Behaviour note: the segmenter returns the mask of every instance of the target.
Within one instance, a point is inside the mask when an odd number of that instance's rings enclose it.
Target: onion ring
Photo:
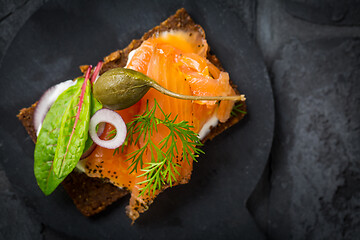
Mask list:
[[[110,149],[115,149],[121,146],[124,142],[126,137],[127,131],[126,125],[121,116],[116,112],[109,109],[104,108],[99,110],[94,114],[90,120],[89,127],[89,134],[93,141],[98,145],[105,148]],[[116,131],[116,134],[114,138],[110,140],[101,140],[98,135],[96,130],[96,126],[100,123],[102,123],[105,122],[111,124],[115,127]]]

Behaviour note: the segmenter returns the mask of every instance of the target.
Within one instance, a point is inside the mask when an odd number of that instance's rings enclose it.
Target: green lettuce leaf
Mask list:
[[[47,195],[54,191],[57,186],[65,179],[63,178],[59,178],[54,175],[53,168],[53,161],[55,154],[61,124],[62,116],[64,115],[66,108],[63,106],[67,106],[77,91],[81,86],[84,81],[79,79],[76,85],[70,87],[59,96],[50,109],[46,115],[41,128],[37,141],[35,148],[34,155],[34,171],[37,182],[41,190]]]
[[[80,78],[75,85],[70,87],[59,96],[50,109],[44,120],[36,143],[34,155],[34,171],[37,182],[41,190],[47,195],[51,194],[56,188],[65,178],[69,174],[64,174],[60,176],[56,175],[54,171],[54,161],[56,153],[59,149],[59,143],[63,147],[66,132],[69,132],[69,127],[75,118],[70,115],[77,116],[73,115],[80,98],[82,85],[83,85],[84,79]],[[90,117],[98,110],[102,108],[102,106],[93,95],[89,84],[88,82],[84,96],[85,98],[83,103],[85,118],[82,115],[78,122],[83,122],[80,124],[85,126],[80,135],[75,133],[73,141],[77,143],[81,142],[80,145],[84,145],[83,150],[79,149],[79,153],[76,153],[76,157],[71,159],[72,163],[67,165],[67,171],[74,168],[79,160],[83,152],[87,150],[92,145],[92,141],[90,137],[88,137],[88,126]],[[60,132],[62,132],[62,136],[60,136]]]
[[[92,91],[91,94],[91,103],[90,116],[92,116],[96,113],[95,112],[99,110],[103,107],[101,103],[94,97]],[[85,147],[83,152],[84,152],[90,148],[93,143],[92,139],[89,137],[88,136],[86,143],[85,142]]]
[[[86,142],[88,138],[88,132],[90,116],[91,83],[88,79],[83,85],[72,98],[66,109],[62,119],[53,165],[53,171],[58,178],[66,177],[75,167],[81,156],[84,150]]]

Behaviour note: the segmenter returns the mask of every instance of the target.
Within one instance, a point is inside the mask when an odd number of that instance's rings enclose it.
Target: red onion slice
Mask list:
[[[70,80],[66,81],[58,84],[51,87],[46,91],[45,92],[40,99],[34,111],[34,115],[33,122],[35,131],[37,136],[38,136],[41,128],[42,123],[47,113],[60,94],[66,90],[66,89],[75,84],[76,84],[76,81]]]
[[[100,146],[109,149],[114,149],[120,147],[124,142],[126,137],[127,131],[126,125],[121,116],[116,112],[109,109],[100,109],[94,114],[90,120],[89,128],[89,132],[90,136],[95,143]],[[114,126],[116,130],[116,134],[114,138],[110,140],[101,140],[98,136],[96,131],[96,127],[99,123],[103,123],[104,122],[108,123]]]
[[[104,131],[105,130],[105,126],[106,126],[104,122],[102,124],[101,122],[98,126],[97,135],[100,137]]]
[[[82,155],[80,158],[80,160],[83,159],[87,157],[92,153],[96,146],[97,145],[93,143]]]

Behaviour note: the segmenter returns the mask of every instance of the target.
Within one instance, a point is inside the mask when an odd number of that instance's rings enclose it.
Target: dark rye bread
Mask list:
[[[86,216],[91,216],[101,211],[106,207],[127,194],[127,191],[120,189],[101,179],[87,177],[85,174],[74,171],[66,178],[62,184],[69,195],[73,200],[77,208]],[[170,30],[182,30],[199,31],[205,39],[204,31],[199,25],[195,24],[187,12],[182,8],[166,20],[143,35],[142,39],[134,40],[123,50],[117,50],[104,58],[104,64],[100,74],[116,67],[125,67],[130,52],[140,46],[142,42],[157,33]],[[21,109],[18,117],[35,143],[36,141],[36,136],[32,120],[36,102],[31,107]],[[226,123],[219,123],[216,127],[212,128],[210,133],[206,136],[203,142],[213,139],[217,135],[238,122],[244,117],[244,114],[240,113],[235,116],[231,117]],[[207,55],[207,59],[220,69],[224,70],[217,57],[208,51]],[[87,71],[88,65],[84,65],[79,68],[83,72]],[[246,111],[246,106],[244,102],[241,107],[241,110]],[[232,84],[235,91],[239,93],[234,84]]]

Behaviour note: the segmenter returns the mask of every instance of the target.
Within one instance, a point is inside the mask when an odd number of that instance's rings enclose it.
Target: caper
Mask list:
[[[139,72],[133,70],[122,68],[116,68],[106,72],[99,77],[95,83],[93,87],[93,92],[95,97],[106,107],[116,110],[124,109],[129,107],[133,105],[141,99],[146,93],[150,88],[149,83],[148,85],[144,79],[144,75]]]
[[[142,73],[130,69],[122,68],[115,68],[104,73],[98,78],[93,87],[93,91],[94,95],[105,107],[116,110],[119,110],[127,108],[138,102],[147,92],[151,87],[166,95],[176,98],[187,100],[236,100],[240,100],[244,101],[245,99],[244,95],[228,96],[194,96],[184,95],[172,92],[158,84],[158,83]]]

